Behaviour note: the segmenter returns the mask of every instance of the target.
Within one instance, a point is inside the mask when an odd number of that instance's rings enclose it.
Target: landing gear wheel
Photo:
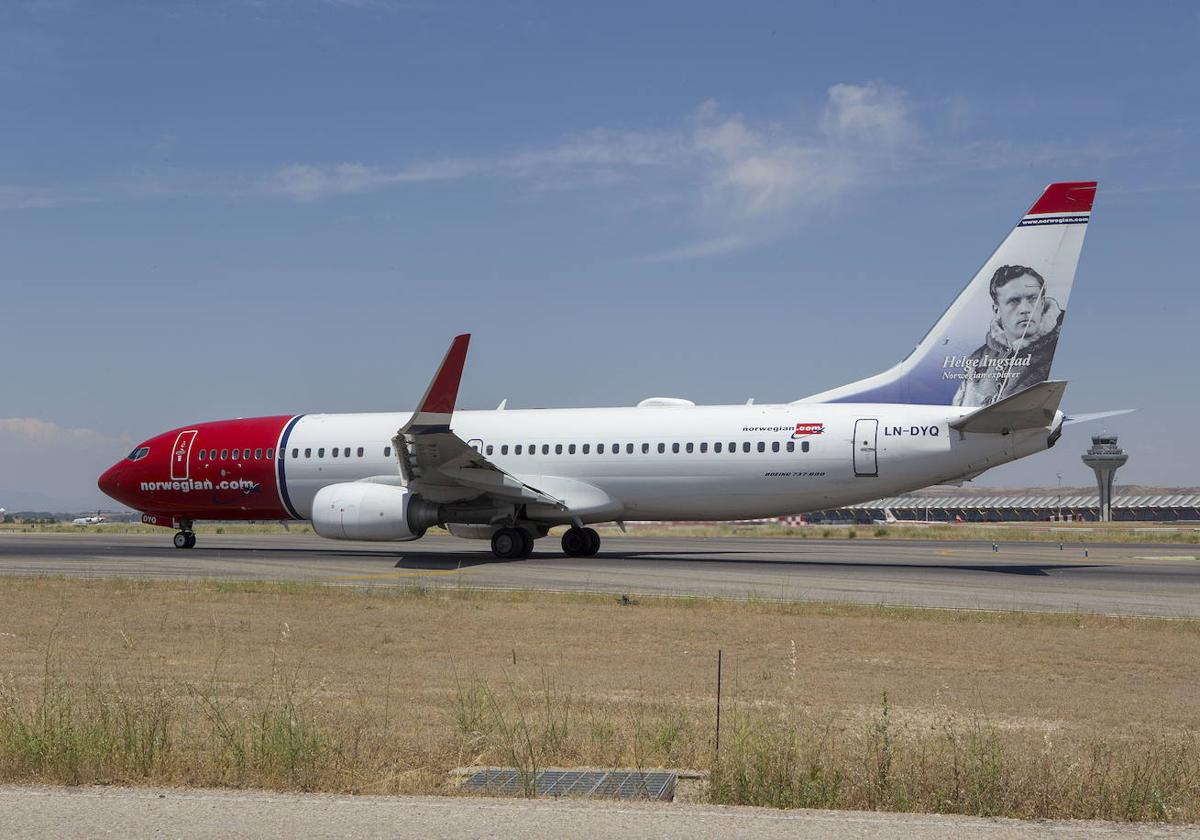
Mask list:
[[[498,530],[492,535],[491,544],[493,554],[500,559],[511,560],[521,558],[526,548],[526,541],[529,537],[523,536],[522,529],[506,527]]]
[[[173,542],[174,546],[178,549],[189,549],[194,547],[196,542],[196,538],[193,532],[187,531],[179,531],[174,535]]]
[[[535,541],[533,535],[528,531],[523,528],[516,529],[520,534],[523,541],[523,546],[520,556],[522,559],[529,558],[533,553]]]
[[[196,535],[192,532],[187,532],[187,543],[185,547],[189,549],[194,548],[196,544]]]
[[[587,533],[590,529],[584,529],[576,527],[572,527],[562,534],[561,543],[563,552],[568,556],[587,556],[591,543]]]
[[[587,539],[587,547],[582,556],[593,556],[597,554],[600,548],[601,540],[597,532],[591,528],[584,528],[583,531]]]

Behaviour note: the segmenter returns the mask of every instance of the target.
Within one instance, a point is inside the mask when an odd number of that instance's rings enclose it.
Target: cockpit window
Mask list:
[[[143,446],[133,450],[127,457],[128,460],[133,461],[137,461],[146,457],[150,451],[149,447]]]

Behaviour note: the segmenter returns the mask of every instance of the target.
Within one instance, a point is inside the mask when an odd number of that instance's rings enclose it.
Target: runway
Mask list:
[[[588,559],[562,557],[553,538],[541,541],[532,559],[495,561],[485,543],[432,536],[413,543],[371,544],[336,543],[308,535],[202,535],[192,551],[172,548],[168,531],[160,535],[119,535],[96,530],[74,534],[0,533],[0,574],[175,579],[228,579],[321,582],[353,586],[447,586],[601,592],[636,595],[681,595],[907,605],[954,608],[1078,612],[1173,617],[1200,617],[1200,563],[1195,546],[1101,544],[1084,546],[1025,542],[1001,544],[995,553],[987,542],[901,541],[749,538],[606,537],[600,555]]]

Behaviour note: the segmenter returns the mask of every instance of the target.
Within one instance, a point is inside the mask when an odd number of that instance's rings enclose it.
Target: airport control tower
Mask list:
[[[1117,435],[1102,433],[1092,437],[1092,445],[1082,457],[1082,461],[1095,471],[1099,492],[1099,502],[1100,520],[1106,522],[1111,521],[1112,490],[1117,469],[1126,463],[1128,456],[1117,444]]]

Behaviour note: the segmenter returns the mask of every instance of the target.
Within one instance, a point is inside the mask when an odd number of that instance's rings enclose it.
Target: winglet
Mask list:
[[[463,334],[454,338],[449,349],[412,417],[402,431],[411,431],[415,429],[427,429],[431,427],[442,429],[448,428],[451,417],[454,411],[470,338],[470,334]]]

